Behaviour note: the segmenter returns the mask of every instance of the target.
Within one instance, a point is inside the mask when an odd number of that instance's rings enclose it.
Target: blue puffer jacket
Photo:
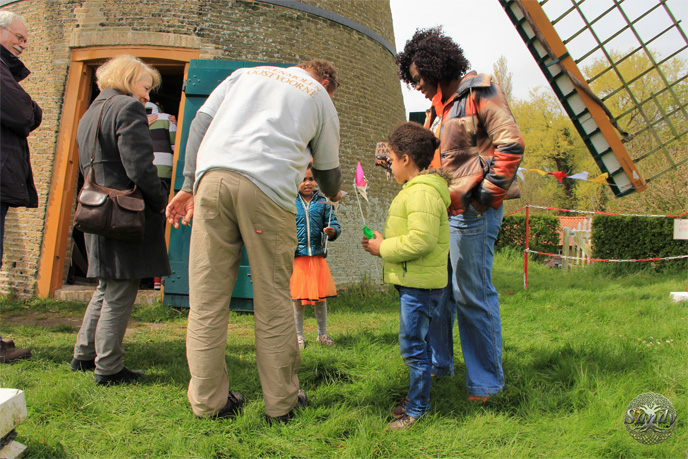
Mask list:
[[[300,194],[296,197],[296,204],[297,210],[296,221],[298,244],[294,257],[307,256],[324,255],[324,246],[326,236],[323,231],[325,227],[330,226],[335,229],[335,233],[334,237],[328,240],[332,241],[336,240],[341,233],[341,227],[337,220],[335,213],[332,211],[330,216],[331,205],[327,203],[327,198],[314,191],[311,201],[307,204]]]

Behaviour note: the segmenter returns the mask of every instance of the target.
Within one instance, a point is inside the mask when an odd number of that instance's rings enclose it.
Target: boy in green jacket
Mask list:
[[[416,123],[405,123],[397,128],[389,137],[391,171],[398,183],[403,184],[403,188],[390,205],[383,235],[376,231],[373,239],[363,239],[362,246],[369,254],[381,256],[384,260],[383,269],[384,282],[395,285],[400,295],[400,321],[399,338],[401,355],[409,369],[410,381],[407,396],[394,407],[393,414],[397,419],[390,424],[391,429],[400,429],[411,425],[430,409],[431,363],[428,342],[428,328],[434,310],[440,303],[443,289],[447,284],[447,264],[450,238],[447,208],[450,203],[448,180],[441,169],[427,170],[439,145],[439,140],[428,130]]]

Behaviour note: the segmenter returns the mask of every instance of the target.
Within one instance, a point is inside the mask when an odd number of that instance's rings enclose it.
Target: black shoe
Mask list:
[[[13,340],[9,339],[2,339],[0,342],[0,363],[7,363],[19,360],[31,358],[32,353],[30,349],[22,349],[16,348]]]
[[[291,411],[284,415],[274,417],[266,415],[267,422],[271,425],[276,422],[283,423],[287,423],[295,416],[295,412],[303,407],[307,406],[308,402],[308,398],[304,390],[299,390],[297,396],[297,404]]]
[[[196,418],[201,419],[233,418],[240,413],[242,409],[245,402],[245,398],[242,394],[238,392],[234,392],[230,391],[228,397],[226,405],[219,411],[215,414],[210,416],[200,416],[196,415]]]
[[[83,371],[94,370],[96,367],[95,360],[81,360],[73,358],[70,365],[72,371]]]
[[[108,385],[115,384],[130,383],[135,381],[139,378],[144,375],[144,370],[137,370],[133,371],[128,369],[125,366],[120,372],[110,375],[101,375],[95,374],[94,377],[96,384],[101,385]]]

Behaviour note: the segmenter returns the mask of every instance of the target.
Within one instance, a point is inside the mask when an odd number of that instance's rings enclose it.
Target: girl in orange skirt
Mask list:
[[[315,305],[315,314],[318,325],[318,343],[330,346],[335,344],[327,333],[327,311],[326,298],[336,296],[336,288],[326,258],[326,240],[333,241],[341,234],[341,228],[332,209],[326,198],[317,191],[310,164],[303,180],[299,187],[299,193],[296,199],[297,212],[296,219],[298,242],[291,281],[291,293],[294,305],[294,314],[299,345],[300,350],[305,347],[304,322],[305,304]]]

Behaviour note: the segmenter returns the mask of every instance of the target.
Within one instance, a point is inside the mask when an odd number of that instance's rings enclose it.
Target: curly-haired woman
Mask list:
[[[457,316],[463,355],[467,368],[466,385],[470,401],[485,402],[491,396],[503,390],[504,378],[502,367],[502,336],[498,296],[491,279],[494,250],[503,215],[502,200],[520,196],[514,179],[524,151],[524,142],[501,88],[489,75],[469,71],[470,65],[459,45],[443,33],[441,27],[426,29],[418,29],[397,58],[400,79],[422,93],[432,103],[425,123],[440,140],[440,147],[433,162],[434,167],[442,167],[452,174],[450,217],[451,240],[449,284],[445,291],[445,300],[431,322],[429,335],[432,352],[433,373],[438,376],[453,375],[453,322]]]

